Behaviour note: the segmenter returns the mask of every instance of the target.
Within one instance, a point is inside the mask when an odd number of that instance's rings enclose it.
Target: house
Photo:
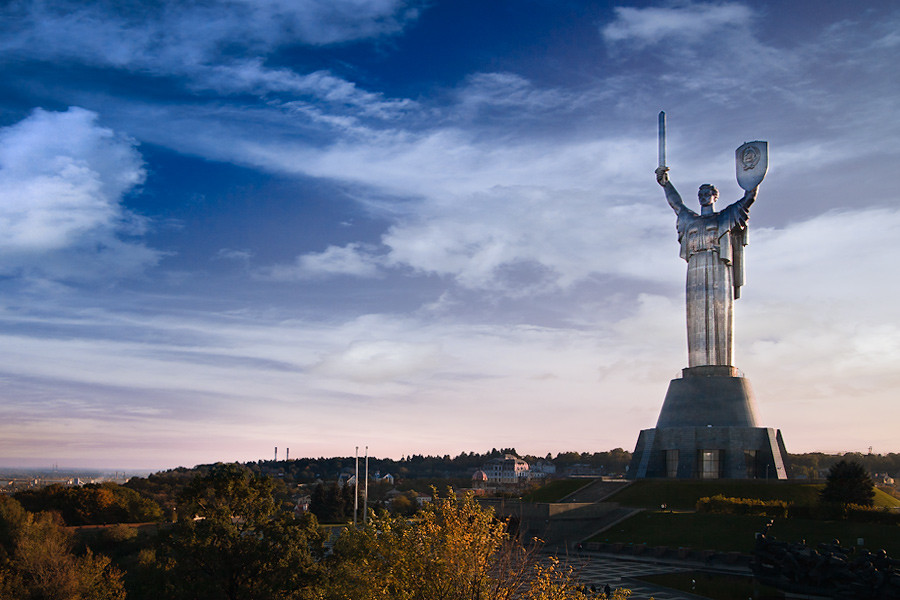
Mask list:
[[[487,477],[486,482],[490,484],[513,485],[523,482],[529,478],[529,466],[527,462],[511,454],[507,454],[500,458],[495,458],[490,460],[482,466],[482,470]]]

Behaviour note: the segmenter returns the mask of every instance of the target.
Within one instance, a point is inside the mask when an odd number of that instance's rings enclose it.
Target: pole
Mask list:
[[[368,445],[365,448],[365,472],[364,495],[364,509],[363,520],[364,526],[367,522],[367,512],[368,490]]]
[[[666,116],[664,111],[660,111],[658,119],[658,134],[659,138],[658,143],[658,166],[662,168],[666,167]]]
[[[358,506],[358,495],[359,487],[358,483],[359,477],[359,463],[358,446],[355,446],[355,452],[356,456],[355,461],[354,493],[354,528],[357,524]]]

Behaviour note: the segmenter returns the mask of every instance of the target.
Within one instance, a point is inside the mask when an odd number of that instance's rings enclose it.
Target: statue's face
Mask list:
[[[699,201],[702,206],[712,206],[718,198],[717,190],[711,186],[705,185],[700,187],[698,194]]]

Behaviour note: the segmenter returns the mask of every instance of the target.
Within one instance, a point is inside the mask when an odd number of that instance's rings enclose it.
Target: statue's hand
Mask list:
[[[668,167],[658,167],[655,171],[656,176],[658,184],[664,187],[668,182],[668,177],[667,173],[669,169]]]

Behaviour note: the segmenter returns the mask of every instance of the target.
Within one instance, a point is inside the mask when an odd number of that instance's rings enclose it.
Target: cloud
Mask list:
[[[688,3],[668,7],[650,7],[644,8],[614,7],[615,20],[603,26],[601,30],[604,40],[608,43],[619,43],[626,42],[639,45],[650,45],[668,42],[672,37],[681,40],[694,40],[698,44],[702,44],[711,37],[720,34],[722,29],[743,28],[755,18],[753,12],[746,6],[736,3]]]
[[[200,3],[172,0],[150,3],[82,2],[75,0],[52,0],[48,2],[22,1],[9,3],[5,8],[8,35],[4,45],[5,49],[56,59],[76,58],[97,64],[131,67],[154,65],[162,67],[179,63],[196,64],[214,62],[226,51],[232,53],[241,50],[250,54],[266,53],[282,45],[299,44],[319,45],[340,43],[398,33],[407,23],[418,18],[418,9],[397,0],[215,0]]]
[[[354,243],[343,247],[331,246],[319,253],[310,253],[297,257],[295,264],[289,265],[273,265],[260,271],[260,276],[265,279],[276,281],[293,281],[340,275],[369,278],[379,276],[379,266],[383,261],[373,253],[370,246]]]
[[[664,256],[670,239],[671,217],[664,212],[638,204],[617,204],[584,190],[547,189],[534,186],[496,187],[489,192],[460,197],[451,202],[432,202],[420,207],[419,214],[391,227],[381,240],[390,250],[387,256],[388,263],[408,266],[420,271],[452,276],[462,287],[502,292],[513,297],[562,290],[597,274],[656,279],[660,277],[658,257]],[[633,248],[642,248],[643,252],[635,253]]]
[[[441,352],[438,344],[419,344],[396,341],[380,340],[381,341],[354,342],[341,352],[329,354],[312,367],[312,371],[335,379],[365,382],[397,382],[426,371],[431,371],[440,364]]]
[[[285,46],[338,44],[396,34],[418,17],[419,9],[399,0],[217,0],[199,3],[165,0],[161,2],[129,4],[99,1],[89,3],[66,0],[40,2],[23,0],[7,4],[0,12],[7,26],[0,30],[0,48],[7,54],[58,63],[68,61],[166,76],[187,77],[189,89],[212,89],[226,93],[312,92],[328,79],[325,96],[334,99],[338,95],[352,93],[353,84],[319,72],[301,76],[287,68],[264,66],[264,57]]]
[[[92,112],[74,107],[64,112],[50,112],[38,109],[23,121],[0,130],[0,193],[5,199],[0,206],[0,223],[5,234],[0,240],[0,268],[5,275],[20,273],[64,279],[92,278],[127,274],[156,263],[160,254],[135,240],[146,230],[146,221],[122,207],[122,197],[144,181],[145,171],[134,141],[98,124],[98,116]]]

